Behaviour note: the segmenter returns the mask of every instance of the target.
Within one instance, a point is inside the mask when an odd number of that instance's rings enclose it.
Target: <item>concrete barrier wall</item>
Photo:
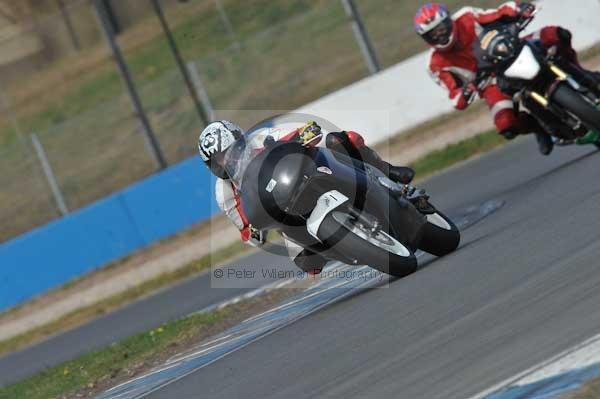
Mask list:
[[[181,163],[54,222],[30,232],[0,246],[0,310],[10,307],[112,261],[119,259],[147,245],[170,236],[199,221],[209,219],[217,208],[213,198],[212,178],[198,156]]]
[[[210,175],[198,157],[194,157],[70,215],[1,245],[0,250],[0,310],[10,307],[84,274],[107,263],[121,258],[147,245],[170,236],[197,222],[210,218],[217,208],[212,197],[212,183]],[[452,110],[443,90],[434,84],[425,71],[428,55],[424,53],[303,107],[298,112],[315,114],[332,122],[339,127],[361,131],[370,143],[384,140],[398,132]],[[600,0],[580,0],[573,2],[547,0],[542,3],[544,8],[532,30],[547,24],[560,24],[572,30],[575,36],[574,45],[579,49],[588,47],[600,40],[600,24],[596,23],[600,12]]]

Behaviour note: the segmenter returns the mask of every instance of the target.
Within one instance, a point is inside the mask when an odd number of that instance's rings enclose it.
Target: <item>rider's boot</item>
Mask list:
[[[551,136],[548,134],[544,132],[535,132],[537,143],[538,141],[538,147],[541,154],[546,156],[550,154],[553,150],[554,146],[554,143]]]
[[[581,145],[592,144],[596,144],[600,142],[600,135],[598,132],[591,130],[585,135],[576,139],[576,144]]]
[[[298,267],[305,272],[312,275],[319,275],[328,261],[326,258],[319,254],[305,248],[294,241],[290,240],[284,232],[282,234],[287,251],[289,256]]]
[[[381,159],[381,158],[374,150],[367,146],[364,146],[359,150],[362,157],[365,162],[375,167],[382,172],[393,181],[403,184],[409,184],[414,178],[415,173],[412,168],[405,166],[395,166]]]
[[[554,142],[551,137],[544,129],[540,124],[531,114],[524,112],[520,112],[519,117],[521,124],[522,134],[534,133],[537,141],[539,150],[541,154],[546,156],[550,154],[553,150],[554,146]]]
[[[542,155],[549,155],[552,151],[554,147],[554,143],[551,136],[544,132],[532,132],[535,134],[538,145],[539,150]],[[499,133],[507,140],[512,140],[521,135],[529,134],[530,132],[517,133],[512,130],[506,130]]]
[[[310,275],[316,275],[320,274],[325,266],[328,262],[328,260],[322,256],[316,253],[306,249],[303,249],[300,253],[293,258],[294,263],[302,270]]]

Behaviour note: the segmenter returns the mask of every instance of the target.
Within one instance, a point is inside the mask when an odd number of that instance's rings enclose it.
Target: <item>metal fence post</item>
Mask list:
[[[352,21],[352,26],[356,39],[367,64],[369,70],[372,75],[380,71],[381,67],[374,48],[370,40],[360,13],[356,5],[355,0],[342,0],[343,5],[346,12]]]
[[[195,89],[199,98],[202,103],[205,110],[210,121],[215,121],[215,115],[214,108],[202,79],[196,63],[192,61],[187,63],[187,68]]]
[[[241,45],[234,31],[233,26],[225,9],[223,5],[220,0],[214,0],[221,19],[223,22],[223,24],[236,48],[240,49]]]
[[[76,51],[81,51],[81,45],[72,23],[71,17],[63,0],[56,0],[68,33],[72,43]]]
[[[31,139],[37,155],[40,162],[48,183],[50,187],[52,192],[58,208],[60,212],[64,217],[69,212],[67,207],[62,193],[59,186],[52,168],[47,157],[47,155],[36,133],[31,133]]]
[[[120,49],[115,39],[113,30],[107,16],[102,0],[94,0],[95,12],[118,67],[120,75],[126,87],[136,114],[140,121],[146,142],[151,151],[151,153],[158,168],[163,169],[167,167],[167,163],[161,150],[160,145],[155,135],[145,112],[133,81]]]
[[[18,140],[25,150],[25,155],[28,161],[32,163],[34,162],[33,156],[31,153],[30,148],[27,142],[27,137],[23,133],[16,115],[16,112],[13,110],[12,103],[9,98],[2,85],[0,85],[0,104],[1,112],[7,115],[7,117],[10,121],[11,125],[17,136]],[[37,183],[41,186],[45,184],[44,179],[40,175],[36,173],[36,177]]]
[[[151,0],[155,12],[160,22],[170,48],[182,75],[187,88],[195,106],[199,116],[204,125],[208,125],[208,118],[195,89],[178,47],[174,39],[160,4],[160,0]]]

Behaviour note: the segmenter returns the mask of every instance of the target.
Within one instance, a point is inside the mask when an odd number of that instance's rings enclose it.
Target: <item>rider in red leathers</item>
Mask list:
[[[437,83],[446,88],[456,109],[463,110],[469,106],[472,95],[476,92],[486,101],[491,111],[496,130],[507,139],[512,139],[521,134],[535,133],[542,154],[547,155],[553,150],[553,142],[551,138],[531,115],[525,112],[516,113],[512,99],[503,93],[495,82],[483,87],[476,87],[475,82],[477,70],[477,62],[472,47],[483,25],[501,21],[510,22],[522,17],[527,18],[536,10],[532,3],[510,1],[503,4],[498,8],[490,10],[468,7],[463,8],[451,16],[444,5],[436,3],[428,3],[419,9],[415,18],[415,28],[418,34],[433,47],[429,68],[430,74]],[[578,65],[577,54],[571,45],[571,33],[566,29],[556,26],[547,26],[531,35],[530,39],[539,41],[541,45],[547,48],[556,46],[560,54],[566,59]]]

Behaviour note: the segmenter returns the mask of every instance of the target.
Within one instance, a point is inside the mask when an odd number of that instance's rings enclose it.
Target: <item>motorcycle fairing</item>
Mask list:
[[[243,208],[250,223],[260,229],[280,229],[292,237],[310,236],[306,230],[306,222],[315,208],[319,198],[334,189],[349,199],[342,205],[366,212],[381,221],[382,227],[411,248],[416,248],[425,219],[409,202],[402,198],[396,198],[371,175],[361,161],[349,158],[324,148],[307,148],[296,142],[279,142],[267,148],[250,162],[245,173],[241,190]],[[293,230],[304,230],[296,234]]]
[[[324,194],[318,199],[315,207],[307,221],[307,230],[311,236],[320,241],[320,240],[317,234],[320,226],[327,215],[350,199],[335,189]]]
[[[532,80],[537,77],[541,70],[541,67],[534,54],[530,46],[525,45],[516,59],[504,73],[506,77],[515,79]]]

